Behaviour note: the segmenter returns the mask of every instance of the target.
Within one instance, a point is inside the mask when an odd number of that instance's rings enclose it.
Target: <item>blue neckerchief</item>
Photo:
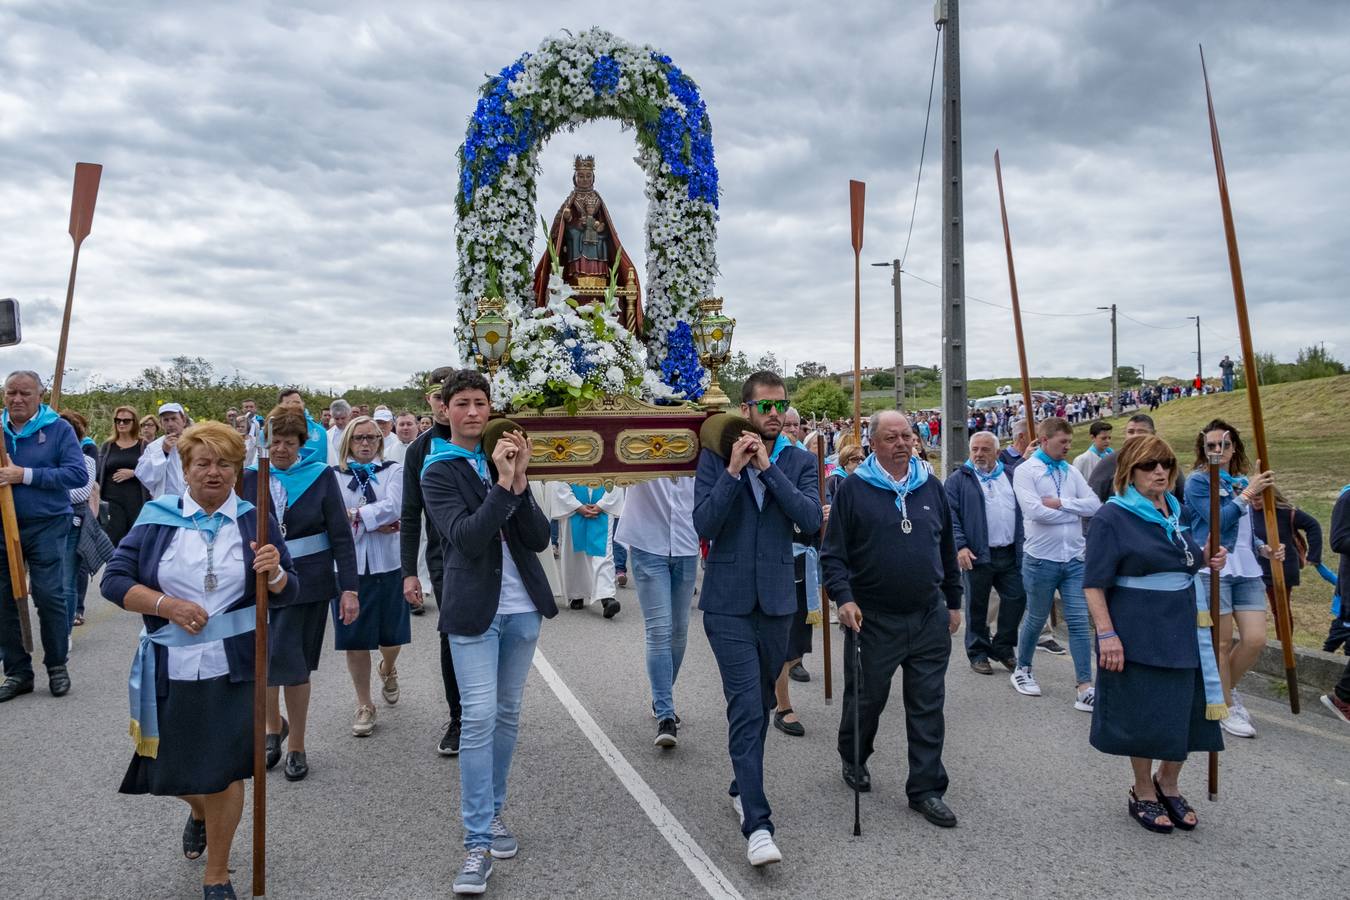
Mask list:
[[[809,452],[809,451],[804,443],[799,441],[790,441],[791,445],[796,448],[805,451]]]
[[[775,463],[783,450],[790,446],[794,446],[793,442],[784,434],[780,432],[776,440],[770,455],[770,464]]]
[[[1095,444],[1089,446],[1089,451],[1099,458],[1103,458],[1114,453],[1112,448],[1108,447],[1103,451],[1098,450]]]
[[[1107,502],[1117,504],[1142,519],[1162,527],[1171,542],[1180,541],[1184,548],[1184,539],[1181,534],[1186,528],[1180,521],[1181,505],[1170,491],[1164,494],[1170,513],[1165,517],[1151,501],[1130,484],[1124,494],[1110,497]]]
[[[1235,476],[1225,470],[1220,470],[1219,474],[1222,486],[1231,494],[1240,492],[1246,489],[1249,484],[1249,479],[1243,476]]]
[[[328,436],[323,427],[314,421],[306,409],[305,416],[308,432],[308,437],[300,452],[300,461],[317,458],[326,465],[329,447]]]
[[[323,475],[330,471],[325,458],[317,460],[314,456],[305,457],[302,450],[302,457],[287,469],[280,469],[273,464],[270,468],[271,476],[277,480],[285,490],[286,503],[288,507],[295,505],[303,494]],[[257,471],[257,464],[248,467],[248,471]]]
[[[596,558],[605,558],[608,553],[609,517],[607,513],[601,513],[593,518],[587,518],[577,511],[570,518],[569,526],[571,534],[572,551]],[[579,485],[571,485],[572,494],[581,504],[595,504],[607,493],[603,487],[590,488]]]
[[[128,682],[131,721],[129,731],[136,746],[135,754],[156,759],[159,741],[156,675],[157,667],[153,644],[169,647],[184,647],[227,639],[255,630],[256,607],[250,606],[210,616],[201,632],[193,635],[171,621],[150,634],[142,627],[136,653],[133,660]],[[240,500],[240,510],[248,504]],[[167,495],[158,499],[176,499]]]
[[[82,447],[88,446],[97,448],[96,442],[90,437],[87,436],[82,439],[81,444]]]
[[[903,483],[894,482],[881,466],[877,457],[874,453],[857,467],[853,474],[870,485],[894,492],[896,496],[895,503],[904,520],[908,520],[906,504],[907,495],[918,488],[928,480],[929,473],[927,468],[917,456],[911,456],[907,476]]]
[[[29,437],[59,419],[59,415],[46,404],[40,404],[36,414],[25,423],[17,433],[13,430],[9,413],[7,409],[0,413],[0,419],[3,423],[3,430],[6,436],[13,439],[15,448],[17,448],[17,440]]]
[[[224,513],[218,512],[208,517],[201,509],[192,517],[184,516],[182,512],[182,498],[176,495],[166,494],[147,502],[143,505],[135,525],[155,524],[176,528],[196,528],[214,536],[225,518]],[[236,519],[254,508],[252,504],[242,499],[236,499]]]
[[[1004,465],[1001,461],[997,461],[995,466],[991,473],[987,475],[982,472],[973,464],[971,460],[967,459],[964,464],[974,472],[981,485],[986,485],[991,483],[1004,474]]]
[[[442,460],[463,459],[470,461],[481,479],[486,482],[489,478],[487,459],[480,444],[471,451],[463,448],[443,438],[433,437],[430,443],[430,451],[426,457],[422,467],[421,475],[423,476],[431,465]]]
[[[351,479],[348,483],[348,488],[355,492],[360,492],[368,503],[374,503],[378,500],[372,485],[378,483],[377,468],[376,463],[360,463],[349,460],[347,466],[352,475]]]
[[[1060,495],[1064,481],[1068,476],[1070,466],[1067,460],[1054,460],[1039,447],[1033,457],[1043,462],[1055,486],[1057,496]]]

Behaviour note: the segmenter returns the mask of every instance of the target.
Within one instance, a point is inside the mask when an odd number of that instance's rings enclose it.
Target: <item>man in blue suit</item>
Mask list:
[[[705,631],[719,667],[728,709],[728,742],[734,776],[729,789],[748,842],[747,859],[757,867],[781,861],[763,785],[763,750],[774,694],[774,683],[785,662],[791,617],[797,613],[792,544],[794,531],[805,535],[818,531],[822,520],[815,458],[791,445],[781,428],[788,405],[785,383],[775,372],[761,371],[751,374],[743,385],[740,412],[753,426],[736,441],[726,459],[707,446],[701,452],[697,471],[693,517],[697,534],[710,542],[700,603]]]

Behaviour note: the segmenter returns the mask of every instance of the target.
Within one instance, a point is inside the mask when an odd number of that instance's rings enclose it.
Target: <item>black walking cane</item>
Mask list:
[[[850,629],[854,652],[850,654],[853,671],[853,762],[854,766],[852,782],[854,791],[854,812],[853,835],[861,836],[860,815],[860,798],[859,781],[861,777],[860,754],[860,687],[862,678],[860,632],[854,632]]]

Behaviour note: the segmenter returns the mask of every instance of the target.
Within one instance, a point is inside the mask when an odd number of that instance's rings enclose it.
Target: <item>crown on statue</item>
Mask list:
[[[595,168],[595,161],[593,156],[586,156],[576,155],[574,162],[574,168],[576,172],[588,172],[593,173]]]

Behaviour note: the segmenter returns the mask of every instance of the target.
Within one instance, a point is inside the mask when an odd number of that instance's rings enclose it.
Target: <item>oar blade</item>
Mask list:
[[[102,165],[82,162],[76,164],[69,230],[70,235],[77,246],[90,234],[101,177]]]

